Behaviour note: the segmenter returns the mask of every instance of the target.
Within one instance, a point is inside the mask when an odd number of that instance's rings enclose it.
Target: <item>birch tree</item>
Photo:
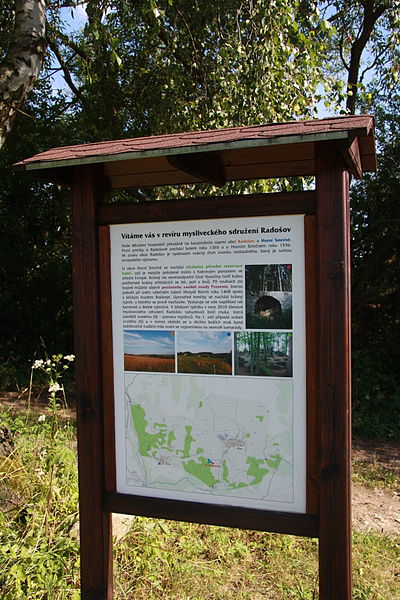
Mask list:
[[[42,68],[46,49],[46,0],[15,0],[15,20],[14,29],[7,54],[0,67],[0,147],[4,142],[7,134],[10,130],[17,113],[21,110],[27,96],[32,89]]]

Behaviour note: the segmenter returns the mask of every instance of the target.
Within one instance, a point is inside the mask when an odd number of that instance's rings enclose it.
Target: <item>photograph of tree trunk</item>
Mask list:
[[[261,332],[237,332],[234,336],[234,355],[235,359],[234,369],[235,375],[284,377],[292,377],[293,372],[292,365],[292,333],[270,332]]]
[[[245,270],[246,302],[246,329],[292,329],[292,264],[281,265],[275,264],[273,265],[246,265]]]

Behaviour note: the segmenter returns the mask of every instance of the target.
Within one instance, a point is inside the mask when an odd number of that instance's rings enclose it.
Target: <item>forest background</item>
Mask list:
[[[3,0],[0,16],[0,214],[0,388],[13,387],[26,383],[33,359],[43,356],[43,343],[48,353],[71,354],[73,346],[71,284],[71,215],[68,189],[40,183],[12,170],[13,163],[51,147],[95,141],[221,127],[286,121],[349,113],[373,113],[376,117],[379,171],[351,184],[353,286],[353,419],[355,432],[370,437],[399,437],[400,392],[398,379],[400,324],[399,260],[400,230],[400,124],[398,75],[400,68],[400,2],[396,0],[221,0],[217,3],[204,0],[101,0],[96,2],[28,0]],[[314,183],[305,179],[231,183],[216,191],[207,186],[137,190],[112,196],[110,202],[146,201],[198,194],[301,189]]]

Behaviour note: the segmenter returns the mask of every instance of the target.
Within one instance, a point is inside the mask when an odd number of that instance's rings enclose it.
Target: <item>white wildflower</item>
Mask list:
[[[75,355],[71,354],[72,355],[68,355],[64,356],[64,359],[70,362],[74,361],[75,357]]]
[[[51,393],[56,392],[62,390],[62,387],[56,382],[49,386],[48,391]]]
[[[44,363],[43,359],[39,359],[41,360],[35,360],[32,366],[33,369],[37,369],[42,367]]]
[[[44,423],[43,422],[45,421],[46,417],[45,415],[40,415],[38,418],[38,422]]]

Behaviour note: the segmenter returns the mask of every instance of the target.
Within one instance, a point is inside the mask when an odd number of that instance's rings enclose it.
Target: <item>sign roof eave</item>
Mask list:
[[[93,164],[115,162],[125,160],[132,160],[173,155],[189,154],[224,151],[225,150],[291,144],[309,142],[340,140],[348,139],[349,135],[349,131],[330,131],[330,132],[296,135],[290,135],[271,138],[251,139],[245,139],[186,146],[161,148],[157,148],[146,150],[135,150],[110,154],[93,155],[89,155],[85,157],[55,160],[42,160],[17,163],[15,166],[31,171],[46,169],[72,167],[87,164]]]

